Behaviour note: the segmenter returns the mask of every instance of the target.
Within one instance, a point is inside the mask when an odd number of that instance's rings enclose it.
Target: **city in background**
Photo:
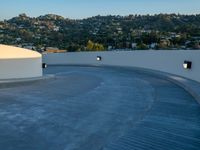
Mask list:
[[[2,1],[0,7],[0,44],[4,44],[16,46],[34,50],[41,52],[61,52],[94,51],[132,50],[200,50],[200,1],[196,0],[170,0],[166,1],[156,0],[103,0],[99,1],[85,0],[75,0],[71,1],[62,0],[56,1],[42,0],[22,0],[18,1],[12,0],[7,1]]]
[[[25,14],[20,14],[20,15],[11,19],[2,21],[0,23],[0,43],[22,47],[42,52],[44,51],[51,52],[92,51],[115,50],[140,50],[153,49],[157,50],[162,49],[168,50],[183,49],[189,50],[190,49],[200,49],[200,15],[191,15],[169,14],[147,15],[109,16],[97,16],[85,19],[70,19],[60,16],[52,14],[36,17],[30,17]]]

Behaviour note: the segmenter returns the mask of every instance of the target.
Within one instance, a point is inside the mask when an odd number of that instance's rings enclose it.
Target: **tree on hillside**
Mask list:
[[[87,50],[93,50],[94,44],[90,39],[87,44]]]
[[[98,43],[95,43],[90,40],[89,40],[87,44],[87,50],[97,51],[101,51],[105,49],[103,45]]]

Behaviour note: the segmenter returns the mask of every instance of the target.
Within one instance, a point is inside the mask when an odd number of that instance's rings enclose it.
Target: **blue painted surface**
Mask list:
[[[6,87],[0,88],[0,149],[5,150],[87,150],[152,150],[198,150],[200,146],[200,105],[185,90],[170,82],[153,75],[139,71],[130,70],[126,69],[114,68],[59,66],[45,69],[45,74],[56,74],[56,79],[52,79],[28,84],[18,85],[18,84]]]

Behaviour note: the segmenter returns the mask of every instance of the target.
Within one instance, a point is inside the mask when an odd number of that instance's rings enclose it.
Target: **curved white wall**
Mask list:
[[[5,45],[0,44],[0,80],[7,79],[15,79],[28,78],[41,77],[42,75],[42,55],[39,53],[38,52],[25,49],[17,47]]]
[[[193,50],[185,51],[187,50],[169,51],[163,50],[157,51],[149,50],[147,51],[125,51],[115,52],[117,51],[111,52],[83,52],[55,54],[47,54],[43,55],[43,61],[48,64],[53,65],[59,65],[57,64],[66,65],[103,65],[120,66],[137,67],[151,69],[169,73],[181,76],[200,82],[200,51]],[[185,60],[192,61],[192,68],[191,70],[187,70],[183,68],[183,63]],[[102,57],[102,61],[97,61],[95,57],[100,56]]]
[[[42,59],[40,58],[28,58],[26,59],[0,59],[0,80],[3,79],[15,79],[28,78],[41,77],[42,75],[42,68],[41,63],[42,65]]]

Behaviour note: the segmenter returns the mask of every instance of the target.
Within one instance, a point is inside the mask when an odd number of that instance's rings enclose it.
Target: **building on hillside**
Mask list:
[[[61,50],[57,48],[51,47],[47,47],[45,51],[45,53],[66,53],[68,51],[66,50]]]

